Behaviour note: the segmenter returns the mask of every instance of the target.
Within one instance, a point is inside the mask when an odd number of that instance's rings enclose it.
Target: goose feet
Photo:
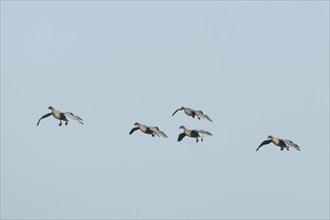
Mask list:
[[[57,126],[62,126],[62,121],[59,122],[61,123]]]

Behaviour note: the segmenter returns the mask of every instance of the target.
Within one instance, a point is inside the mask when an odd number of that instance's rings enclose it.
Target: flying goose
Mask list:
[[[67,117],[71,118],[70,119],[78,121],[81,124],[83,124],[83,119],[78,116],[77,116],[70,112],[61,112],[57,110],[51,106],[49,106],[48,109],[49,109],[53,112],[43,115],[38,121],[37,126],[38,126],[41,120],[45,118],[51,116],[49,115],[53,115],[53,117],[61,121],[60,122],[59,126],[63,125],[62,124],[62,121],[65,121],[65,125],[68,125],[68,121]]]
[[[212,120],[206,115],[201,111],[199,110],[195,110],[190,108],[182,107],[178,109],[171,115],[174,116],[174,115],[177,111],[184,110],[185,113],[189,116],[193,117],[193,119],[196,115],[198,119],[202,119],[200,118],[206,119],[212,122]]]
[[[155,135],[161,137],[167,138],[167,135],[157,127],[152,127],[138,123],[137,121],[134,125],[138,127],[136,127],[132,128],[130,132],[129,133],[130,135],[134,132],[139,129],[144,133],[152,135],[154,137]]]
[[[280,147],[282,149],[280,149],[282,152],[285,147],[289,152],[289,149],[290,147],[295,149],[299,151],[300,151],[300,147],[296,144],[295,144],[291,141],[286,139],[282,139],[269,135],[268,138],[270,138],[266,140],[261,143],[256,150],[256,151],[260,150],[258,149],[264,145],[271,143],[271,142],[276,145]]]
[[[201,138],[201,141],[203,141],[203,137],[205,137],[202,135],[208,135],[212,136],[212,134],[210,132],[202,130],[190,130],[183,126],[180,126],[179,129],[183,129],[183,133],[179,134],[178,139],[177,141],[179,142],[186,136],[194,138],[196,138],[196,142],[198,142],[198,138]]]

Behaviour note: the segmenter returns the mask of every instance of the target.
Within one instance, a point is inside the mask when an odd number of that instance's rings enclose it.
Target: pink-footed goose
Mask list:
[[[66,118],[68,117],[73,120],[77,121],[81,124],[83,124],[83,119],[78,116],[77,116],[70,112],[61,112],[57,110],[51,106],[50,106],[47,108],[51,110],[51,112],[44,115],[38,120],[37,126],[38,126],[41,120],[50,116],[51,115],[53,115],[53,117],[59,120],[60,120],[60,122],[59,126],[63,125],[62,124],[62,121],[65,121],[65,125],[68,125],[68,121],[70,121]]]
[[[157,127],[151,127],[137,122],[133,125],[138,126],[133,128],[132,128],[130,132],[129,133],[130,135],[137,130],[141,130],[144,133],[152,135],[153,138],[155,135],[161,137],[167,138],[167,135]]]
[[[272,143],[276,145],[277,146],[279,146],[282,152],[285,147],[289,152],[289,148],[293,148],[299,151],[300,151],[300,147],[296,144],[295,144],[291,141],[286,139],[282,139],[269,135],[268,138],[270,138],[266,140],[261,143],[256,150],[257,152],[259,149],[259,148],[270,143]]]
[[[196,138],[196,142],[198,142],[198,138],[200,138],[202,142],[203,140],[204,135],[208,135],[212,136],[212,134],[210,132],[202,130],[190,130],[188,129],[184,126],[180,126],[179,129],[183,129],[183,133],[179,134],[178,139],[177,141],[179,142],[186,136],[193,138]]]
[[[202,119],[201,118],[208,120],[212,122],[212,120],[206,115],[202,112],[203,111],[197,110],[192,109],[190,108],[182,107],[178,109],[172,114],[173,117],[175,113],[182,110],[186,113],[185,114],[194,118],[195,118],[196,115],[198,119]]]

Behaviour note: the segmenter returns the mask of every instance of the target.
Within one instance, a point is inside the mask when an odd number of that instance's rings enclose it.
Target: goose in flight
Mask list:
[[[206,115],[201,111],[199,110],[195,110],[190,108],[182,107],[178,109],[172,114],[173,117],[175,113],[181,110],[185,110],[183,111],[189,116],[193,117],[193,119],[196,115],[198,119],[202,119],[201,118],[208,120],[212,122],[212,120]]]
[[[282,139],[269,135],[268,138],[270,138],[266,140],[261,143],[256,150],[256,151],[260,150],[258,149],[264,145],[271,143],[271,142],[277,146],[278,146],[282,149],[280,149],[282,152],[285,147],[289,152],[289,149],[290,147],[295,149],[299,151],[300,151],[300,147],[296,144],[295,144],[291,141],[286,139]]]
[[[203,140],[204,135],[208,135],[212,136],[212,134],[210,132],[202,130],[190,130],[183,126],[180,126],[179,129],[183,129],[183,133],[179,134],[178,139],[177,141],[179,142],[186,136],[193,138],[196,138],[196,142],[198,142],[198,138],[200,138],[202,142]]]
[[[139,130],[139,129],[144,133],[152,135],[154,137],[155,135],[161,137],[167,138],[167,135],[157,127],[152,127],[138,123],[137,121],[134,125],[138,127],[136,127],[132,128],[130,132],[129,133],[130,135],[137,130]]]
[[[65,121],[65,125],[68,125],[68,121],[67,117],[71,118],[70,119],[78,121],[81,124],[83,124],[83,119],[78,116],[77,116],[70,112],[61,112],[57,110],[51,106],[49,106],[48,109],[50,109],[52,112],[46,114],[41,117],[38,121],[37,126],[38,126],[41,120],[45,118],[51,116],[49,115],[53,115],[53,117],[59,120],[60,120],[60,122],[59,126],[63,125],[62,124],[62,121]]]

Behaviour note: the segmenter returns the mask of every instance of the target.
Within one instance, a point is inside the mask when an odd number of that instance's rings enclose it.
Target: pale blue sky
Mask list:
[[[1,1],[1,219],[24,218],[79,218],[204,218],[231,219],[329,219],[329,1],[233,1],[160,1],[156,2],[146,1],[46,1]],[[37,120],[48,111],[49,104],[62,111],[71,111],[85,119],[85,126],[71,121],[68,126],[57,127],[58,121],[52,118],[45,119],[36,127]],[[291,140],[301,146],[301,151],[281,151],[275,145],[268,145],[255,152],[256,148],[269,134]],[[186,138],[180,143],[176,142],[180,125],[209,131],[214,135],[197,144],[194,139]],[[153,138],[138,131],[131,136],[127,134],[136,122],[160,127],[170,138]],[[179,112],[172,118],[171,113],[182,106],[203,110],[215,122],[193,119]]]

